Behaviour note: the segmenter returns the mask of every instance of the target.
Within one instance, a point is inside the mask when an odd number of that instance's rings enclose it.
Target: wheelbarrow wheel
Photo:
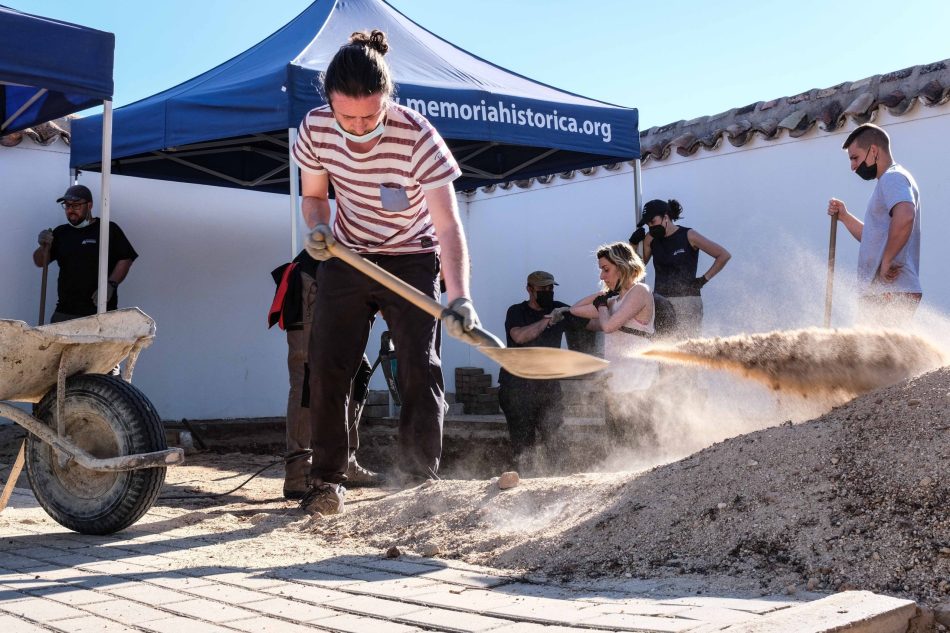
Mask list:
[[[65,527],[81,533],[101,535],[114,533],[133,524],[152,506],[163,484],[166,469],[162,467],[125,471],[93,471],[71,462],[62,465],[58,453],[49,445],[30,435],[27,447],[27,471],[32,490],[40,505],[56,521]],[[115,376],[84,374],[67,379],[65,390],[65,435],[75,444],[95,457],[106,458],[163,450],[167,448],[162,424],[152,404],[137,388]],[[53,388],[37,406],[36,417],[55,429],[56,392]]]

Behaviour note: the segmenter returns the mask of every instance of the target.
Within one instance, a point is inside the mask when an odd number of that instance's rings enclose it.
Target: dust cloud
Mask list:
[[[659,376],[649,390],[610,394],[607,419],[608,429],[614,440],[606,457],[592,469],[601,472],[641,471],[677,460],[729,438],[784,424],[795,424],[814,419],[868,391],[891,385],[947,364],[948,353],[919,334],[883,329],[830,329],[810,328],[656,344],[638,354],[643,362],[660,362]]]
[[[920,335],[889,329],[833,329],[809,328],[802,329],[707,339],[691,339],[677,343],[654,345],[641,353],[646,357],[727,370],[763,383],[775,390],[796,393],[805,397],[818,397],[830,395],[853,397],[871,390],[894,384],[946,364],[945,354]]]

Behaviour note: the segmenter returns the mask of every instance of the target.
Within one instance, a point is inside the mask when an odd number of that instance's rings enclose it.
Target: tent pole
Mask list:
[[[297,255],[298,249],[298,219],[300,216],[299,207],[300,203],[299,194],[299,169],[292,156],[292,150],[297,138],[297,128],[288,128],[288,163],[290,183],[290,200],[291,248],[291,260]]]
[[[639,222],[642,216],[642,192],[641,169],[641,162],[639,158],[633,161],[632,168],[634,183],[634,227]],[[639,256],[643,257],[643,242],[640,242],[635,248]]]
[[[640,159],[636,159],[633,163],[634,193],[635,215],[635,224],[640,220],[642,213],[642,190],[641,167],[641,163]]]
[[[106,312],[109,241],[110,209],[110,186],[112,139],[112,100],[103,100],[102,154],[101,162],[100,221],[99,256],[98,276],[97,313],[101,314]]]

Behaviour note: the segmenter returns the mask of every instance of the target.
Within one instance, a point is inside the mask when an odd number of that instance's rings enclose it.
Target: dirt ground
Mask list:
[[[593,578],[684,578],[718,591],[835,591],[852,587],[908,598],[930,607],[950,600],[950,369],[945,367],[914,379],[864,394],[808,422],[781,424],[721,441],[682,459],[639,472],[594,472],[567,476],[525,479],[515,488],[501,491],[494,480],[443,480],[408,489],[349,489],[344,515],[310,518],[281,497],[282,467],[275,466],[228,496],[206,499],[193,495],[228,491],[275,457],[240,454],[195,454],[183,466],[169,469],[165,491],[154,509],[171,527],[200,533],[244,530],[254,547],[233,547],[220,565],[234,565],[263,556],[286,562],[311,560],[344,552],[383,553],[391,548],[564,579]],[[0,443],[8,453],[17,427],[0,427]]]

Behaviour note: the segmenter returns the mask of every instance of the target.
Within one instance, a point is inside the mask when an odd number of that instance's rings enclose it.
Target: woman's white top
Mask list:
[[[624,392],[644,390],[652,386],[658,374],[658,364],[654,361],[636,354],[651,344],[651,339],[640,335],[623,331],[623,329],[635,330],[650,335],[654,333],[655,310],[648,323],[642,323],[634,317],[623,324],[622,329],[604,334],[605,357],[610,363],[608,370],[610,376],[608,384],[611,392]],[[625,301],[631,296],[633,287],[622,296],[610,300],[607,307],[608,312],[612,315],[618,312]],[[642,286],[649,291],[649,287],[639,282],[638,286]]]

